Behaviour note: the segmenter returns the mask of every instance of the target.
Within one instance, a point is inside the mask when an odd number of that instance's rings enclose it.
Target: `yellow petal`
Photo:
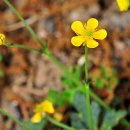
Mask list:
[[[53,105],[50,101],[46,100],[41,103],[43,108],[43,112],[50,113],[48,114],[53,114],[55,110],[54,109]]]
[[[85,28],[86,28],[88,32],[92,32],[97,28],[98,24],[98,20],[94,18],[90,18],[87,22],[87,24],[85,24]]]
[[[74,46],[79,47],[85,40],[86,39],[82,36],[76,36],[72,37],[71,41]]]
[[[130,5],[130,1],[128,0],[117,0],[117,3],[119,7],[120,11],[127,11]]]
[[[101,40],[103,40],[105,37],[106,39],[107,33],[105,29],[102,29],[93,33],[93,38]]]
[[[74,21],[71,26],[72,30],[78,35],[86,35],[86,32],[84,27],[81,21]]]
[[[33,123],[37,123],[41,121],[42,119],[42,114],[41,113],[38,113],[34,114],[34,115],[31,119],[31,120]]]
[[[5,39],[5,35],[0,33],[0,45],[2,45],[4,43]]]
[[[55,112],[54,115],[54,119],[59,122],[62,121],[63,117],[63,115],[61,113],[57,112]]]
[[[95,48],[100,44],[98,42],[92,39],[90,40],[88,40],[87,43],[86,43],[88,48]]]

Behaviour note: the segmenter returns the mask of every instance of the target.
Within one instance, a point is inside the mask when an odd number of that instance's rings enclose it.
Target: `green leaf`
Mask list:
[[[28,126],[29,129],[32,130],[43,130],[44,126],[45,128],[46,123],[46,119],[43,119],[41,122],[37,123],[33,123],[29,120],[24,122],[25,125]],[[26,130],[24,128],[21,130]]]
[[[107,90],[112,90],[112,86],[109,84],[106,86]]]
[[[99,88],[103,88],[104,86],[104,79],[102,79],[98,77],[96,77],[96,87]]]
[[[54,102],[58,99],[59,95],[59,92],[55,90],[50,89],[48,92],[48,94],[47,99],[53,103],[56,103]]]
[[[74,67],[71,66],[71,68],[70,66],[68,70],[70,74],[68,76],[68,73],[64,72],[61,76],[62,80],[62,84],[69,87],[74,88],[78,87],[73,80],[72,81],[70,77],[73,75],[74,79],[80,80],[81,78],[81,70],[79,66],[78,68],[78,66],[74,68]]]
[[[104,78],[108,77],[107,76],[106,68],[102,66],[100,69],[101,73]]]
[[[83,120],[86,125],[88,124],[88,118],[87,109],[86,102],[86,98],[84,94],[79,92],[76,92],[74,96],[74,106],[76,109],[81,115]]]
[[[73,86],[73,84],[71,80],[65,79],[62,81],[62,85],[65,86]]]
[[[57,104],[59,107],[66,103],[72,103],[73,102],[74,92],[75,91],[68,89],[70,90],[65,90],[61,92],[56,102],[57,102]]]
[[[50,90],[49,90],[47,99],[52,102],[58,105],[59,107],[66,103],[71,103],[72,105],[72,103],[74,99],[73,100],[75,91],[76,90],[70,89],[62,91]]]
[[[71,113],[70,117],[71,119],[71,123],[72,127],[76,129],[77,130],[82,130],[80,129],[85,130],[86,130],[87,126],[83,123],[82,118],[80,115],[81,114],[76,113],[72,112],[74,113]]]
[[[116,69],[112,68],[112,75],[116,75],[117,73]]]
[[[98,104],[98,102],[97,104],[94,100],[91,105],[92,115],[93,122],[94,128],[94,130],[98,130],[99,117],[101,110],[100,106]]]
[[[126,117],[126,111],[120,110],[119,111],[111,110],[112,111],[107,111],[104,117],[104,118],[102,125],[101,129],[102,128],[101,130],[112,130],[112,128],[118,124],[120,119],[124,117],[125,115]]]

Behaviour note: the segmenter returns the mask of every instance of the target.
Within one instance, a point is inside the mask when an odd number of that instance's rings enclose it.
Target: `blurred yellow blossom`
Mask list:
[[[50,101],[46,100],[41,103],[35,106],[37,107],[34,109],[35,114],[34,115],[31,119],[32,122],[35,123],[40,122],[45,115],[46,114],[53,114],[55,110],[54,109],[53,105]]]
[[[91,18],[87,21],[88,22],[83,25],[81,21],[74,21],[71,26],[72,30],[79,36],[76,36],[72,37],[71,41],[74,46],[79,47],[83,42],[83,45],[85,45],[89,48],[94,48],[98,46],[100,44],[95,40],[93,39],[103,40],[105,37],[106,39],[107,33],[105,29],[101,29],[97,31],[97,29],[96,29],[98,26],[98,20],[94,18]]]
[[[130,5],[130,1],[128,0],[117,0],[117,3],[119,7],[120,11],[127,11]]]
[[[63,115],[61,113],[57,112],[55,112],[54,115],[54,119],[59,122],[62,121],[63,117]]]
[[[0,45],[2,45],[4,43],[5,39],[5,35],[1,33],[0,34]]]
[[[43,114],[39,112],[40,113],[35,113],[33,117],[32,116],[31,120],[33,123],[37,123],[41,121],[43,116],[45,116]]]

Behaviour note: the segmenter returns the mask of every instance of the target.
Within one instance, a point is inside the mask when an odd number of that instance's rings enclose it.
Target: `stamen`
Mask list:
[[[92,32],[87,32],[87,36],[90,37],[92,36]]]

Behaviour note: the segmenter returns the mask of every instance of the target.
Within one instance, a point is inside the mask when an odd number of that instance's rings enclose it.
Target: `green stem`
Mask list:
[[[26,129],[27,130],[31,130],[29,128],[16,118],[12,116],[12,115],[8,113],[4,110],[1,108],[0,109],[0,113],[1,113],[11,119],[22,127]]]
[[[27,46],[15,43],[14,43],[7,42],[3,44],[6,46],[11,47],[15,47],[22,48],[27,50],[32,51],[39,53],[40,53],[40,51],[36,49],[29,46]]]
[[[26,27],[38,43],[44,48],[45,46],[45,44],[44,46],[42,42],[38,37],[36,33],[35,33],[24,19],[13,6],[8,0],[2,0],[9,6],[10,10],[11,8],[12,10],[20,19],[25,25]],[[104,103],[94,92],[90,91],[90,95],[102,106],[107,110],[108,110],[112,109]],[[53,60],[55,64],[57,64],[59,67],[60,68],[65,71],[67,72],[67,70],[64,66],[63,64],[59,63],[59,61],[55,58],[52,57],[48,55],[49,56],[51,60]],[[121,120],[121,122],[122,124],[130,129],[130,123],[126,120],[125,119]],[[77,85],[82,86],[84,85],[80,82],[82,81],[76,81],[78,80],[74,79],[73,75],[71,79],[72,79]],[[49,50],[48,51],[49,53]]]
[[[58,122],[49,116],[46,116],[46,117],[48,120],[49,121],[53,124],[66,130],[77,130],[73,128],[66,125],[62,123]]]
[[[86,45],[85,48],[85,81],[86,79],[85,83],[86,81],[85,86],[86,100],[87,109],[88,117],[88,121],[90,129],[90,130],[94,130],[93,126],[92,115],[91,110],[90,97],[89,85],[88,80],[89,80],[88,69],[88,49]]]
[[[89,84],[85,84],[86,96],[87,107],[88,119],[90,130],[94,130],[93,126],[92,115],[91,110],[90,99],[90,95]]]
[[[85,46],[85,77],[86,83],[87,85],[89,80],[88,67],[88,48],[89,47]]]
[[[30,26],[28,24],[26,21],[25,19],[24,21],[24,19],[20,14],[11,3],[7,0],[3,0],[8,6],[15,14],[17,17],[18,15],[18,17],[23,23],[32,35],[44,50],[46,48],[42,41],[40,39]]]

